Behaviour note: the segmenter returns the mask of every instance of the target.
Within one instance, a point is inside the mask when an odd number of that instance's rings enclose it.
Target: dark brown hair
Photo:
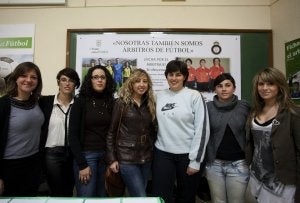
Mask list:
[[[39,67],[35,64],[31,62],[22,62],[24,63],[20,63],[9,76],[7,83],[7,94],[13,97],[19,96],[18,95],[18,89],[16,81],[21,76],[32,70],[34,70],[37,75],[38,82],[37,86],[32,92],[31,97],[36,100],[40,97],[42,89],[42,80],[41,73]]]

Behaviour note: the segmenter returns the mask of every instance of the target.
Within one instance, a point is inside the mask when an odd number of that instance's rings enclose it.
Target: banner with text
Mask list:
[[[18,64],[22,62],[29,61],[33,62],[34,50],[34,40],[35,24],[9,24],[7,25],[0,25],[0,77],[3,78],[10,74]]]
[[[224,72],[228,72],[232,74],[236,81],[236,93],[240,99],[241,93],[241,82],[240,35],[201,35],[153,33],[145,34],[128,34],[104,33],[102,34],[83,34],[77,35],[76,60],[76,69],[82,78],[90,67],[100,64],[108,67],[112,72],[116,81],[120,83],[120,87],[128,75],[126,69],[132,70],[136,68],[141,68],[146,70],[151,76],[153,84],[154,90],[157,91],[168,88],[167,82],[164,73],[166,65],[170,60],[181,60],[188,63],[190,76],[187,85],[191,88],[201,91],[206,98],[210,101],[213,95],[212,81],[219,73],[215,67],[219,65]]]

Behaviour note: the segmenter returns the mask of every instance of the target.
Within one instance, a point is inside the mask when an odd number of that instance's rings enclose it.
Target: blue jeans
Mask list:
[[[120,172],[122,176],[122,178],[127,188],[130,195],[130,196],[135,197],[146,197],[146,190],[148,179],[150,178],[151,170],[151,162],[148,162],[144,164],[120,164]]]
[[[105,197],[106,195],[105,189],[104,176],[106,168],[106,165],[102,164],[102,160],[103,160],[105,156],[105,152],[87,151],[82,153],[84,154],[84,155],[88,165],[90,166],[92,173],[92,174],[88,183],[86,184],[81,183],[79,179],[79,170],[78,166],[75,161],[74,166],[74,171],[75,179],[77,194],[78,197]]]
[[[263,183],[256,179],[254,175],[250,171],[250,177],[246,192],[246,203],[255,203],[259,202],[266,203],[294,203],[295,201],[294,197],[296,189],[296,185],[289,185],[279,184],[273,191]]]
[[[226,203],[224,202],[233,203],[245,203],[245,193],[247,186],[249,178],[249,169],[245,161],[246,160],[230,161],[225,161],[216,159],[213,163],[207,164],[206,169],[206,175],[211,193],[212,203]]]
[[[152,192],[154,196],[161,197],[164,199],[165,203],[174,203],[172,202],[181,203],[195,203],[195,198],[197,187],[197,174],[191,175],[187,175],[186,171],[190,161],[187,154],[176,154],[165,152],[155,148],[154,151],[153,169],[152,186]],[[176,179],[177,186],[176,195],[174,198],[173,192],[175,181]]]

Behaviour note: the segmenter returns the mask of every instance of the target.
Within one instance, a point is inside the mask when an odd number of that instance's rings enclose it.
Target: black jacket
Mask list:
[[[45,117],[45,121],[42,127],[41,145],[41,152],[44,152],[45,146],[47,140],[48,134],[48,128],[51,115],[53,108],[53,104],[55,96],[53,95],[49,95],[51,96],[43,96],[39,99],[39,103],[42,111]]]

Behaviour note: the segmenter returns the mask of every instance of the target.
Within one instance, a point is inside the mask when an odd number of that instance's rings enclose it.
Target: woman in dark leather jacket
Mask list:
[[[155,122],[155,100],[153,95],[151,79],[145,70],[137,69],[131,75],[122,86],[119,93],[119,97],[114,106],[111,125],[107,138],[107,156],[110,169],[116,173],[120,171],[123,180],[129,192],[130,196],[146,196],[146,188],[148,179],[151,173],[151,166],[153,146],[156,137]]]

